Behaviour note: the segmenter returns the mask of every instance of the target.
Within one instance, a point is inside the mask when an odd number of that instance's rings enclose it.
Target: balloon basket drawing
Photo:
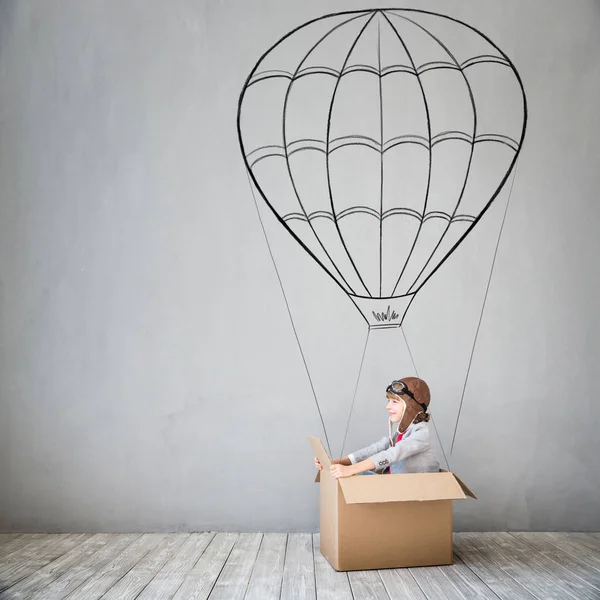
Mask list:
[[[402,296],[393,298],[378,298],[364,297],[349,295],[350,298],[366,321],[370,330],[379,329],[399,328],[402,324],[404,318],[416,294]]]

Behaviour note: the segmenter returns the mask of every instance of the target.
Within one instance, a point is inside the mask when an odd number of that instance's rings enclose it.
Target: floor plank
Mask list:
[[[489,555],[476,549],[460,536],[463,534],[454,534],[454,548],[456,553],[483,582],[503,600],[536,600],[535,596],[522,586],[497,564],[491,559]]]
[[[571,598],[569,594],[564,594],[562,590],[557,589],[552,579],[545,576],[543,572],[529,566],[520,560],[518,556],[510,552],[505,552],[501,547],[499,548],[481,534],[469,533],[463,533],[461,537],[479,551],[490,562],[496,564],[536,598],[540,600],[565,600]]]
[[[244,600],[279,600],[281,593],[284,565],[286,553],[287,539],[287,534],[264,534],[264,535]]]
[[[110,540],[110,534],[94,534],[81,541],[74,547],[59,557],[20,581],[9,589],[6,594],[11,600],[29,600],[43,594],[50,584],[71,570],[76,569],[78,565],[88,557],[94,554],[108,544]]]
[[[567,538],[577,541],[577,542],[595,552],[600,552],[600,537],[593,534],[585,533],[580,533],[570,533],[566,534]]]
[[[388,594],[392,600],[425,600],[426,597],[413,576],[409,569],[388,569],[379,571],[380,576]]]
[[[353,595],[355,599],[363,598],[371,600],[391,600],[389,596],[378,571],[373,570],[371,571],[350,571],[348,575]]]
[[[597,600],[600,596],[600,589],[596,589],[586,578],[582,578],[567,569],[562,561],[551,556],[538,552],[532,552],[532,548],[509,533],[497,533],[492,536],[496,543],[506,544],[506,547],[513,549],[513,551],[518,552],[520,557],[533,567],[546,569],[548,574],[552,574],[558,585],[570,593],[579,600]]]
[[[9,533],[3,532],[5,533],[0,533],[0,545],[6,541],[8,541],[24,535],[25,534],[19,533]]]
[[[281,600],[316,600],[314,555],[312,534],[293,533],[288,535],[288,539],[281,594]]]
[[[31,550],[33,550],[33,555],[44,547],[55,543],[59,539],[56,535],[52,536],[45,534],[32,534],[22,536],[7,543],[0,553],[0,570],[9,564],[15,564],[22,561],[24,555],[26,559],[32,554]],[[68,537],[72,534],[57,534],[64,538]]]
[[[30,576],[79,545],[83,541],[90,537],[90,534],[56,534],[38,538],[33,542],[25,546],[20,550],[0,561],[0,592],[9,589],[24,579]],[[4,594],[6,598],[9,594]]]
[[[25,534],[13,533],[0,533],[0,553],[2,553],[5,545],[23,536]]]
[[[316,597],[320,600],[353,600],[352,592],[350,586],[348,574],[344,572],[337,572],[320,552],[320,534],[313,534],[313,541],[315,568]]]
[[[141,534],[128,534],[124,535],[109,535],[107,543],[96,552],[90,555],[81,562],[65,572],[46,586],[39,593],[31,595],[31,600],[62,600],[88,580],[98,571],[122,552],[132,543],[139,538]]]
[[[186,577],[195,565],[214,537],[213,533],[191,534],[173,557],[160,571],[136,598],[136,600],[171,600],[183,583]]]
[[[69,600],[98,600],[116,583],[136,565],[165,538],[165,534],[143,534],[112,560],[103,566],[80,586],[65,597]]]
[[[549,592],[553,595],[547,597],[573,598],[577,600],[598,600],[598,596],[594,588],[568,573],[560,564],[549,558],[531,551],[531,549],[509,534],[494,533],[492,534],[482,534],[482,538],[490,543],[495,552],[500,553],[522,564],[526,568],[528,578],[541,577],[550,583]]]
[[[450,581],[438,567],[414,567],[409,569],[421,589],[427,598],[431,600],[465,600],[465,598],[461,593]]]
[[[555,546],[564,551],[586,562],[595,568],[600,570],[600,553],[593,550],[586,546],[581,544],[575,540],[568,537],[561,533],[540,533],[535,535],[542,536]]]
[[[173,556],[191,534],[172,534],[166,536],[160,541],[156,547],[146,554],[140,562],[139,562],[102,596],[103,600],[134,600],[152,580],[155,576],[162,568]]]
[[[242,600],[246,592],[258,552],[263,535],[261,534],[254,534],[244,533],[240,534],[218,578],[212,591],[209,596],[211,600]]]
[[[225,533],[219,533],[213,539],[194,567],[186,577],[182,585],[175,595],[173,600],[206,600],[211,592],[226,562],[229,557],[236,542],[239,534]]]
[[[452,584],[458,589],[465,599],[499,600],[498,595],[485,584],[469,567],[461,558],[456,555],[454,557],[454,564],[445,566],[440,566],[439,568]]]
[[[600,535],[584,533],[539,533],[518,532],[514,533],[454,533],[455,563],[447,566],[346,572],[336,572],[320,553],[319,534],[228,534],[224,533],[172,534],[0,534],[0,600],[222,600],[572,600],[600,600]]]
[[[547,538],[535,533],[517,533],[512,535],[522,542],[526,544],[538,553],[552,559],[558,563],[568,571],[594,587],[598,590],[598,596],[600,599],[600,569],[597,569],[583,559],[576,556],[553,545]]]

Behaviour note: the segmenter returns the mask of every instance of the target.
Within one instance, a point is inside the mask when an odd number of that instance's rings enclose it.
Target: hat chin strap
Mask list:
[[[404,434],[409,427],[415,420],[419,413],[415,411],[411,410],[407,406],[404,411],[402,418],[399,423],[397,429],[398,433]]]
[[[410,419],[403,417],[403,418],[398,425],[397,430],[398,433],[400,433],[404,434],[408,428],[412,423],[415,419]]]
[[[401,420],[397,423],[395,435],[392,434],[392,422],[393,421],[389,420],[389,438],[392,445],[394,445],[395,437],[399,434],[404,434],[408,428],[414,421],[418,414],[413,411],[409,409],[405,401],[403,401],[404,409]]]

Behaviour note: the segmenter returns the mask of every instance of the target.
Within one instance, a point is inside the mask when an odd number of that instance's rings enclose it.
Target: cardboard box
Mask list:
[[[314,437],[309,437],[312,448],[324,468],[317,476],[316,481],[320,483],[320,551],[336,571],[364,570],[453,564],[452,531],[452,501],[476,497],[459,478],[451,472],[442,470],[437,473],[425,473],[367,476],[358,476],[336,479],[329,472],[331,461],[321,441]]]

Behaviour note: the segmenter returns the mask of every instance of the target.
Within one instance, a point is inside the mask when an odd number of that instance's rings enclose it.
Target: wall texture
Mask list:
[[[323,434],[312,393],[241,159],[235,125],[238,96],[246,76],[264,50],[298,24],[341,8],[333,1],[230,0],[0,1],[0,531],[260,530],[313,532],[318,526],[318,493],[306,434]],[[451,465],[480,498],[457,504],[455,527],[464,530],[600,530],[600,408],[596,399],[600,348],[600,281],[597,258],[600,254],[600,116],[600,11],[597,3],[536,0],[509,3],[433,1],[402,5],[437,10],[475,25],[500,44],[520,70],[527,91],[530,119],[466,390]],[[506,196],[480,230],[432,284],[406,320],[406,333],[421,373],[431,384],[439,439],[448,453]],[[316,392],[322,399],[334,447],[341,443],[364,340],[364,323],[326,277],[280,233],[263,210],[264,222],[275,238],[272,248]],[[386,342],[371,348],[356,410],[369,422],[362,430],[354,419],[345,450],[385,434],[382,386],[411,367]],[[370,1],[347,0],[343,9],[376,6]]]

